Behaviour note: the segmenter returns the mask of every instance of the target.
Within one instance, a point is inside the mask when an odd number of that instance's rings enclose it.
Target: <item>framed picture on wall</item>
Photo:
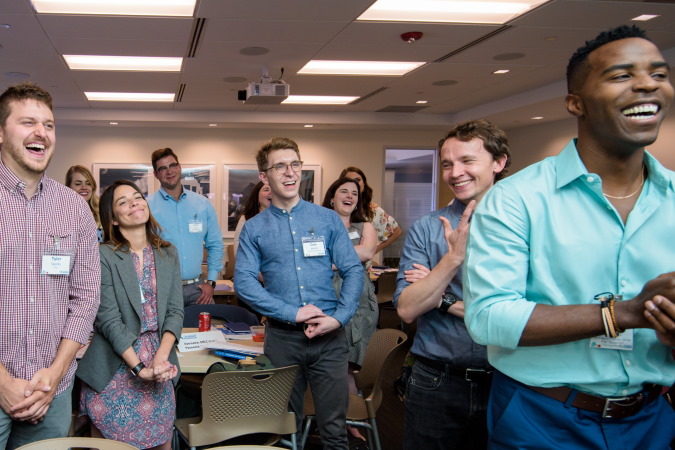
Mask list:
[[[103,163],[95,163],[92,165],[93,175],[98,187],[98,195],[100,196],[105,189],[116,181],[122,179],[130,180],[136,184],[145,197],[154,192],[155,188],[152,164]]]
[[[186,189],[208,198],[215,208],[217,199],[215,181],[215,164],[181,164],[181,185]],[[155,179],[156,183],[156,191],[160,186],[159,181]]]
[[[242,214],[248,198],[255,186],[259,182],[257,165],[252,164],[224,164],[221,228],[224,237],[230,238],[234,236],[234,232]],[[304,164],[302,169],[302,173],[299,193],[302,198],[313,203],[321,204],[321,166]]]

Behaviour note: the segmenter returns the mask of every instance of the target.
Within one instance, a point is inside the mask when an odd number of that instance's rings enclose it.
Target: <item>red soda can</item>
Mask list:
[[[201,312],[199,315],[199,332],[203,332],[210,331],[211,327],[211,314],[208,312]]]

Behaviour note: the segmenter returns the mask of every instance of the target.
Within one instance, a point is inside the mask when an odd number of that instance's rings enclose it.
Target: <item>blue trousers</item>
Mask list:
[[[663,396],[645,406],[638,414],[622,419],[602,418],[600,414],[579,409],[536,392],[497,371],[494,377],[488,408],[489,449],[601,449],[606,450],[633,449],[645,449],[652,450],[669,449],[671,440],[675,437],[675,413]]]
[[[487,433],[486,422],[487,401],[490,388],[489,382],[474,382],[466,381],[465,377],[439,371],[416,360],[406,388],[404,430],[404,450],[434,450],[457,449],[478,450],[486,448]]]

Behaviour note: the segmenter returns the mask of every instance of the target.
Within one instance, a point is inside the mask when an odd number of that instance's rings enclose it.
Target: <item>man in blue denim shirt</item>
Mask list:
[[[464,324],[464,309],[462,300],[461,269],[464,259],[469,220],[477,202],[505,173],[510,161],[509,149],[505,134],[485,120],[464,122],[449,131],[439,144],[443,179],[455,196],[451,204],[422,218],[414,223],[408,234],[401,258],[394,301],[399,315],[407,324],[417,320],[417,331],[411,351],[415,361],[408,383],[405,403],[404,448],[408,450],[422,448],[426,450],[455,448],[478,449],[486,447],[486,409],[491,377],[491,368],[487,360],[486,348],[473,342]]]
[[[234,282],[236,293],[255,309],[268,317],[268,328],[265,343],[265,353],[275,366],[299,365],[299,370],[290,403],[291,410],[295,413],[299,431],[303,418],[304,396],[308,381],[313,397],[322,443],[326,449],[348,449],[345,420],[348,401],[347,366],[347,344],[343,329],[355,312],[363,285],[362,267],[344,226],[335,212],[302,200],[299,195],[302,163],[297,144],[288,138],[274,138],[264,144],[256,156],[260,180],[269,185],[272,192],[272,205],[247,222],[242,230],[236,261]],[[333,264],[344,281],[338,299],[332,287]],[[265,288],[258,281],[258,273],[263,275]]]

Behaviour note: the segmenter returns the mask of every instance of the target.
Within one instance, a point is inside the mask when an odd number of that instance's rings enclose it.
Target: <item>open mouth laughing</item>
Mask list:
[[[622,115],[632,120],[641,121],[645,120],[649,120],[655,118],[660,109],[659,105],[654,103],[644,103],[642,104],[634,105],[626,108],[621,111]]]

